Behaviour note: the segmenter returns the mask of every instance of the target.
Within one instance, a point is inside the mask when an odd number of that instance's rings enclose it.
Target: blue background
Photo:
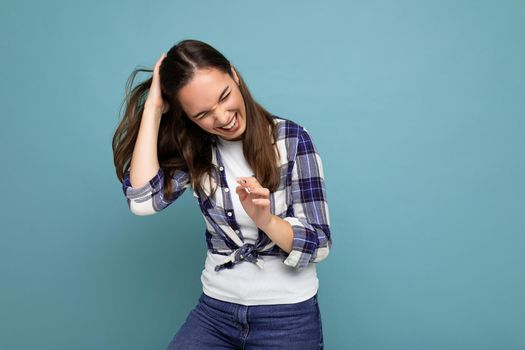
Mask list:
[[[200,278],[206,251],[203,219],[190,191],[159,215],[136,217],[129,210],[116,177],[111,146],[128,75],[138,66],[151,67],[164,51],[183,38],[201,39],[216,47],[236,65],[257,100],[275,114],[298,122],[309,130],[324,162],[334,248],[328,258],[318,264],[319,294],[326,349],[394,350],[449,349],[525,349],[525,238],[525,137],[525,3],[521,1],[168,1],[156,2],[120,1],[59,1],[43,2],[3,1],[1,5],[1,111],[2,189],[0,251],[0,349],[164,349],[196,303],[201,290]]]

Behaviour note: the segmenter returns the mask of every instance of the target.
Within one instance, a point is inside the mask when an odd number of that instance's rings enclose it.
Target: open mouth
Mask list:
[[[226,127],[221,127],[217,128],[225,132],[232,133],[238,130],[239,124],[237,112],[236,111],[234,117],[232,120]]]

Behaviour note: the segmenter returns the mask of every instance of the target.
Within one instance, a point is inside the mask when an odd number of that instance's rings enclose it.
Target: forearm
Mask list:
[[[161,117],[161,112],[157,109],[145,106],[142,117],[141,122],[130,165],[130,181],[133,187],[137,188],[141,187],[157,173],[160,167],[157,154],[157,143]]]
[[[286,252],[290,253],[292,249],[292,245],[294,236],[292,227],[290,223],[286,221],[275,215],[272,215],[272,217],[268,224],[263,227],[260,227],[261,230],[265,232],[270,239],[277,245]]]

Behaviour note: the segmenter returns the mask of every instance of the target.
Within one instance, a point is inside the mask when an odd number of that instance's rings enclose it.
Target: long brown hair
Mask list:
[[[161,118],[157,147],[158,161],[164,173],[164,198],[171,199],[173,188],[171,179],[174,173],[178,169],[188,172],[192,187],[199,193],[204,193],[201,183],[205,176],[217,178],[217,170],[212,163],[212,144],[215,136],[207,132],[191,121],[183,110],[177,97],[180,89],[191,80],[198,69],[214,68],[233,77],[230,62],[218,51],[208,44],[201,41],[188,39],[180,41],[170,49],[159,67],[160,82],[163,99],[168,103],[170,108]],[[260,184],[274,193],[280,182],[280,174],[278,166],[279,153],[275,144],[277,137],[272,114],[255,101],[238,70],[236,70],[239,81],[239,86],[246,108],[247,127],[242,137],[244,155]],[[138,72],[147,72],[152,73],[154,69],[136,68],[126,82],[125,99],[120,106],[125,105],[125,112],[114,134],[112,144],[115,165],[118,179],[123,182],[124,176],[129,170],[132,154],[139,130],[144,106],[152,80],[152,77],[133,87],[133,82]]]

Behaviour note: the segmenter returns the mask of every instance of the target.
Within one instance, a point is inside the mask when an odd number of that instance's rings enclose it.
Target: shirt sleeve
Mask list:
[[[130,173],[128,170],[124,175],[122,186],[123,192],[127,199],[128,207],[133,214],[140,216],[152,215],[157,213],[164,209],[181,196],[190,185],[189,176],[187,172],[176,169],[171,180],[173,185],[173,194],[171,200],[167,200],[164,196],[163,191],[163,182],[165,174],[161,167],[158,172],[142,187],[135,188],[131,186],[130,177]]]
[[[284,258],[283,263],[291,267],[300,268],[306,267],[309,263],[319,262],[327,257],[332,245],[328,206],[326,198],[326,191],[322,161],[317,149],[307,131],[303,128],[299,136],[297,152],[292,171],[291,191],[294,215],[282,218],[291,224],[294,236],[292,246],[292,251]]]

